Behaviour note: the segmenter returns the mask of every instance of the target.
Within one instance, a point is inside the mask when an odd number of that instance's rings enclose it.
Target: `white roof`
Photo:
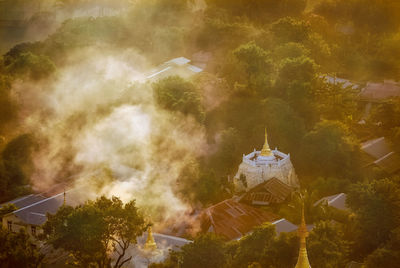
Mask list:
[[[346,201],[347,195],[344,193],[340,193],[338,194],[329,196],[321,198],[321,199],[314,204],[314,206],[319,204],[324,201],[327,201],[327,204],[338,209],[344,210],[348,209],[346,205]]]
[[[178,57],[166,62],[167,63],[173,63],[179,65],[184,65],[190,62],[190,60],[184,57]]]

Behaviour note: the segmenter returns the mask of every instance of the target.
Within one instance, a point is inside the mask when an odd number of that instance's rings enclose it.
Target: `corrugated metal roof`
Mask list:
[[[278,216],[272,213],[261,210],[242,203],[237,202],[231,199],[228,199],[206,209],[205,210],[202,216],[202,229],[205,231],[210,230],[231,240],[239,238],[248,233],[255,227],[265,222],[271,222],[276,220]]]
[[[167,63],[173,63],[179,65],[184,65],[190,62],[190,60],[184,57],[178,57],[166,62]]]
[[[371,162],[381,168],[390,174],[394,173],[400,170],[400,156],[394,152],[384,137],[381,137],[376,139],[370,140],[361,144],[361,149],[375,160]]]
[[[282,202],[293,192],[293,188],[276,178],[272,178],[256,186],[251,189],[245,194],[243,196],[240,200],[240,202],[256,205],[267,205],[271,203],[278,203]]]
[[[314,205],[315,206],[325,201],[326,201],[328,205],[334,207],[338,209],[344,210],[348,209],[346,205],[346,201],[347,195],[344,193],[341,193],[333,195],[325,197],[324,197],[317,201]]]
[[[46,198],[40,194],[30,194],[7,202],[0,205],[0,207],[1,207],[7,204],[13,204],[19,209],[35,203]]]
[[[386,155],[392,151],[390,147],[387,143],[384,137],[380,137],[380,138],[373,139],[365,142],[361,144],[361,149],[369,155],[375,158],[376,159],[380,158]]]
[[[383,83],[367,83],[366,87],[363,89],[360,95],[362,98],[367,99],[373,100],[376,99],[383,99],[387,98],[400,96],[400,84],[392,81],[386,81]]]
[[[282,232],[292,232],[297,230],[298,228],[298,226],[294,224],[283,218],[281,219],[276,221],[271,224],[275,225],[276,230],[277,234],[280,234]]]

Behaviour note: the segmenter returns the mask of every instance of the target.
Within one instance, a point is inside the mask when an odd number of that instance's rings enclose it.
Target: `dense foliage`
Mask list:
[[[136,244],[136,238],[142,234],[146,229],[147,225],[135,205],[135,201],[123,204],[121,200],[115,197],[108,199],[103,196],[94,201],[88,201],[83,205],[76,207],[62,206],[55,215],[48,215],[48,220],[43,227],[44,231],[44,236],[49,244],[56,248],[61,248],[69,252],[77,263],[81,266],[86,267],[97,265],[96,267],[113,267],[117,268],[121,267],[132,259],[132,256],[128,256],[128,249],[131,244]],[[116,254],[110,255],[110,251]],[[115,256],[114,260],[111,256]]]
[[[394,149],[400,152],[400,98],[386,99],[374,105],[366,116],[365,103],[359,100],[359,89],[327,82],[323,76],[340,77],[355,81],[362,86],[371,81],[379,82],[385,79],[399,79],[400,63],[396,57],[400,52],[400,4],[396,1],[366,0],[338,0],[320,1],[293,0],[277,1],[273,0],[251,1],[207,0],[204,9],[193,8],[195,1],[167,0],[135,1],[77,1],[59,0],[51,11],[32,13],[29,19],[9,18],[21,22],[16,30],[1,26],[0,33],[3,40],[25,40],[17,35],[29,37],[28,32],[34,28],[49,29],[40,41],[20,43],[9,49],[0,59],[0,203],[29,192],[30,177],[33,167],[31,155],[37,148],[36,133],[28,133],[21,125],[29,110],[20,96],[31,98],[12,88],[21,83],[43,83],[58,78],[58,69],[68,66],[71,54],[86,48],[137,51],[154,66],[171,58],[183,55],[187,57],[198,51],[210,52],[212,56],[204,72],[209,79],[170,77],[151,83],[154,100],[166,113],[177,114],[194,119],[206,133],[208,152],[183,169],[177,189],[181,197],[195,206],[215,203],[232,195],[232,186],[228,179],[234,175],[242,155],[262,146],[264,127],[268,128],[270,146],[290,154],[302,187],[308,190],[306,209],[307,218],[318,225],[310,236],[310,256],[316,267],[341,267],[348,260],[364,261],[368,267],[395,267],[399,259],[399,180],[394,176],[366,167],[360,152],[360,142],[384,135],[392,144]],[[212,236],[201,237],[168,262],[181,261],[188,267],[203,266],[214,267],[228,265],[235,267],[293,267],[297,240],[289,234],[275,238],[271,227],[264,227],[241,241],[227,245]],[[94,239],[95,248],[81,248],[80,238],[68,241],[78,229],[64,230],[57,219],[74,219],[92,211],[94,218],[86,218],[99,223],[99,228],[92,231],[102,233],[105,222],[98,206],[113,207],[120,212],[130,206],[135,211],[133,204],[122,206],[119,200],[100,200],[75,209],[64,207],[49,222],[47,228],[54,244],[68,250],[79,249],[74,256],[83,263],[110,261],[103,258],[107,242]],[[347,192],[352,215],[342,214],[313,206],[314,200],[339,192]],[[276,209],[296,223],[299,219],[292,211],[299,207],[298,200],[294,198]],[[27,1],[1,1],[2,7],[12,10],[28,10]],[[127,11],[105,16],[89,12],[94,6],[98,10],[123,8]],[[209,105],[207,88],[211,83],[216,105]],[[14,14],[28,14],[24,12],[2,12],[3,17],[7,19]],[[61,228],[64,236],[56,237],[53,228]],[[56,13],[64,19],[52,27]],[[319,220],[333,220],[340,222],[339,227]],[[139,226],[134,235],[141,233],[143,223],[137,218]],[[66,163],[56,168],[70,170]],[[198,260],[199,256],[219,256],[208,258]]]

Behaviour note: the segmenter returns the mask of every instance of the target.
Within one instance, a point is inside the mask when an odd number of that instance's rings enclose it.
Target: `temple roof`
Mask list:
[[[278,203],[282,202],[293,192],[293,188],[276,178],[274,177],[254,187],[241,197],[240,202],[248,203],[255,205],[266,205],[272,203]]]
[[[272,213],[261,210],[242,203],[237,202],[231,199],[227,199],[204,210],[201,221],[201,226],[203,231],[210,231],[223,236],[230,240],[239,238],[248,233],[255,227],[265,222],[272,222],[278,219],[278,216]]]

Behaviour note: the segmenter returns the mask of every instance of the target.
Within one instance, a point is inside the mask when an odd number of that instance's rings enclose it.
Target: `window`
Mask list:
[[[31,234],[34,236],[36,236],[36,226],[31,226]]]
[[[8,231],[12,231],[12,221],[7,221]]]

